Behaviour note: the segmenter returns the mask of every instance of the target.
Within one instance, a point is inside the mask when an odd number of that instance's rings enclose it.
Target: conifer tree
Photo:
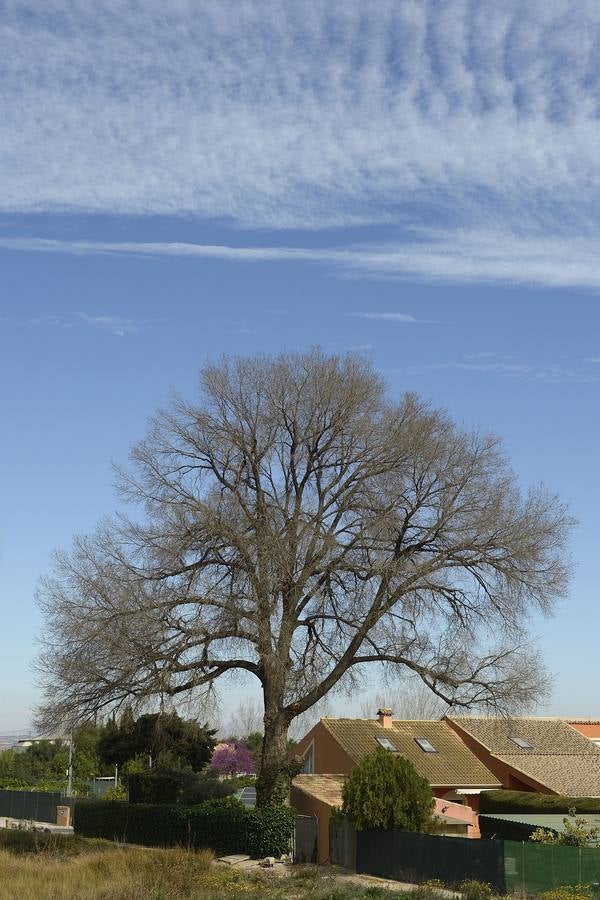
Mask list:
[[[374,753],[366,756],[350,774],[344,783],[342,814],[352,822],[358,830],[377,829],[387,830],[395,827],[410,831],[432,832],[436,830],[436,820],[433,814],[434,798],[429,784],[426,779],[420,776],[410,761],[382,748],[378,748]]]

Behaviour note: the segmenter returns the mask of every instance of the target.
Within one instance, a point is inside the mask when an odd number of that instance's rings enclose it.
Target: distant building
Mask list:
[[[12,749],[16,752],[23,752],[31,746],[44,742],[48,742],[52,744],[57,744],[68,743],[68,739],[61,736],[52,735],[46,736],[25,737],[18,740],[12,745]]]

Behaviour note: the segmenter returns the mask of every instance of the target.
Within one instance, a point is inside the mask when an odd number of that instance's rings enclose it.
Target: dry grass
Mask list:
[[[69,858],[50,854],[16,855],[8,851],[0,851],[0,900],[23,900],[28,897],[37,900],[130,900],[165,900],[204,897],[202,889],[211,872],[212,853],[204,851],[190,853],[176,850],[148,850],[140,848],[117,848],[110,850],[94,850]]]
[[[391,900],[402,895],[382,890],[341,883],[335,875],[325,874],[314,867],[300,867],[287,877],[262,871],[246,872],[214,864],[212,852],[203,850],[196,852],[177,849],[162,850],[120,846],[105,842],[81,842],[68,848],[50,843],[42,851],[38,845],[25,854],[20,846],[17,851],[0,849],[0,900],[222,900],[309,900],[360,900],[379,897]]]

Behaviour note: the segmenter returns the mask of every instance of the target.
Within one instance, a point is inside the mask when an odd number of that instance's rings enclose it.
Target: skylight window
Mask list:
[[[509,736],[510,740],[521,749],[526,750],[530,750],[534,749],[533,745],[527,741],[527,740],[517,736]]]
[[[423,751],[429,753],[437,753],[437,750],[429,740],[423,737],[414,738],[416,742]]]
[[[395,746],[387,737],[381,736],[377,736],[376,739],[380,746],[387,750],[393,752],[397,752],[397,748]]]

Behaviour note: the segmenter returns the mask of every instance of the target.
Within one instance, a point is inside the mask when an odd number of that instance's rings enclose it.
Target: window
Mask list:
[[[383,748],[392,752],[397,752],[397,749],[393,743],[386,737],[382,736],[379,736],[375,738],[377,741]]]
[[[509,736],[509,740],[510,740],[517,746],[521,749],[526,750],[530,750],[534,749],[532,744],[531,744],[526,740],[520,737],[516,736]]]
[[[429,740],[423,737],[414,738],[416,742],[423,751],[429,753],[438,753],[437,748],[434,747]]]
[[[310,748],[306,754],[304,758],[304,763],[303,767],[302,772],[306,774],[313,774],[314,770],[314,745],[311,744]]]

